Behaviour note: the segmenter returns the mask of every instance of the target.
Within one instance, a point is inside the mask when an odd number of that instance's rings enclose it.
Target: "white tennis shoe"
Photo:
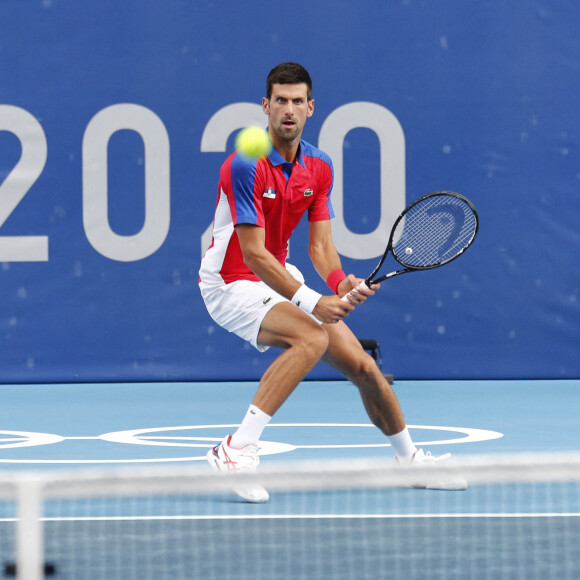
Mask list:
[[[254,445],[248,445],[240,449],[230,447],[231,435],[227,435],[220,444],[214,447],[207,453],[206,457],[210,465],[216,470],[222,472],[250,472],[255,471],[259,463],[258,450],[260,449]],[[235,493],[250,503],[266,503],[269,499],[269,495],[268,491],[258,484],[253,484],[249,487],[232,486],[232,489]]]
[[[468,489],[468,482],[463,478],[454,474],[438,474],[437,477],[427,479],[413,484],[409,487],[420,489],[452,491],[460,491]],[[451,457],[450,453],[439,456],[434,456],[429,452],[425,453],[422,449],[418,449],[409,462],[403,462],[396,458],[397,462],[401,465],[408,468],[420,467],[434,465]]]

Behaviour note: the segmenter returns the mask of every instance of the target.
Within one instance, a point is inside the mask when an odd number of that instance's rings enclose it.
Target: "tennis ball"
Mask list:
[[[239,132],[236,138],[235,147],[248,158],[255,159],[263,155],[267,155],[270,153],[272,146],[268,133],[262,128],[255,126],[248,126]]]

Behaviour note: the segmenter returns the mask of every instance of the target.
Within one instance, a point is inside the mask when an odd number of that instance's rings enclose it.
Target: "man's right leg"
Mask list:
[[[261,323],[257,341],[260,346],[274,346],[285,350],[268,368],[261,379],[258,390],[239,428],[232,436],[231,446],[239,448],[249,444],[256,445],[263,430],[273,415],[289,396],[304,377],[322,357],[328,345],[327,333],[323,328],[300,310],[287,302],[282,302],[272,308]]]
[[[274,346],[284,349],[283,353],[274,361],[263,375],[257,392],[248,411],[241,424],[234,434],[226,437],[222,442],[206,454],[211,466],[220,471],[243,471],[254,470],[259,462],[258,453],[259,449],[258,442],[262,432],[271,417],[285,401],[304,377],[320,359],[328,347],[328,337],[326,331],[307,315],[289,302],[282,302],[272,307],[263,319],[258,336],[258,344],[262,346]],[[254,485],[248,487],[234,487],[234,491],[247,501],[258,503],[268,501],[270,495],[262,486]]]
[[[323,327],[302,311],[290,303],[281,303],[273,307],[263,320],[258,337],[258,344],[286,349],[270,366],[263,375],[257,392],[252,403],[264,412],[271,416],[278,410],[300,382],[320,360],[328,348],[328,336]]]

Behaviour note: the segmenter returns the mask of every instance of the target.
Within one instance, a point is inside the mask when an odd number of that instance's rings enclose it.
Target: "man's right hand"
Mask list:
[[[350,312],[354,310],[355,306],[349,302],[341,300],[338,296],[322,296],[316,305],[313,311],[314,316],[323,323],[332,324],[337,323],[347,316]]]

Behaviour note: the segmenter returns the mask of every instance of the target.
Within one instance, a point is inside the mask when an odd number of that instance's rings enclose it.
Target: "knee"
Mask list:
[[[327,333],[321,325],[317,325],[314,327],[310,328],[301,338],[302,347],[306,354],[313,356],[317,359],[321,358],[327,350],[329,345],[329,338]]]
[[[367,353],[363,351],[357,359],[353,367],[352,371],[354,382],[362,381],[366,383],[366,379],[376,376],[380,371],[375,360]]]

